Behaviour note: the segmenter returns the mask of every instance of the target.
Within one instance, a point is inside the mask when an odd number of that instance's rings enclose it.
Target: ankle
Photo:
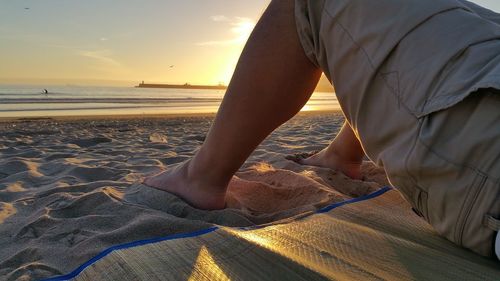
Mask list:
[[[189,182],[191,186],[202,186],[205,188],[211,189],[211,191],[219,193],[225,192],[228,185],[232,177],[232,175],[228,177],[226,176],[221,176],[214,168],[204,164],[202,160],[196,156],[186,162],[183,168],[183,175],[188,182]]]
[[[346,163],[353,164],[362,164],[364,156],[364,154],[354,153],[348,150],[344,149],[339,149],[335,147],[332,147],[326,151],[327,157],[332,159]]]

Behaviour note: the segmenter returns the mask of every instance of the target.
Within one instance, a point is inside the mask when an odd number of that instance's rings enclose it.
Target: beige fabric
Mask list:
[[[407,168],[415,186],[422,193],[417,203],[425,218],[434,226],[437,231],[452,241],[486,256],[494,256],[493,248],[495,228],[484,218],[490,216],[494,218],[500,218],[500,162],[498,158],[500,151],[500,126],[500,94],[487,91],[482,91],[473,94],[464,101],[447,110],[431,114],[423,119],[419,135],[412,154],[407,160]]]
[[[482,224],[484,215],[498,216],[500,212],[499,193],[500,163],[497,158],[500,151],[498,123],[500,103],[488,106],[484,101],[479,109],[470,108],[462,112],[456,110],[461,102],[478,89],[491,87],[500,89],[500,17],[495,13],[466,1],[450,0],[405,0],[401,1],[341,0],[306,1],[296,0],[296,18],[299,37],[306,53],[312,61],[322,68],[335,85],[337,97],[346,117],[355,130],[369,158],[385,169],[391,184],[401,190],[405,197],[441,235],[456,243],[489,257],[494,257],[493,231]],[[468,122],[470,130],[450,139],[453,134],[439,134],[442,129],[460,130],[463,122]],[[440,126],[432,126],[429,119],[438,120],[442,115]],[[434,142],[440,143],[435,148],[425,145]],[[447,117],[452,110],[457,120]],[[474,118],[467,119],[467,115],[474,112]],[[475,122],[483,124],[474,128]],[[427,138],[422,141],[422,133]]]
[[[500,88],[500,15],[466,1],[452,0],[404,0],[400,1],[386,0],[296,0],[296,20],[299,37],[307,56],[322,69],[335,86],[337,97],[346,117],[359,135],[369,158],[380,165],[384,164],[383,154],[391,142],[386,140],[401,130],[396,111],[404,111],[416,118],[447,108],[459,102],[475,90],[489,87]],[[385,128],[380,132],[380,126],[373,126],[374,121],[384,122]],[[377,116],[385,116],[384,120],[376,120]]]
[[[497,262],[483,258],[457,247],[436,235],[432,229],[413,213],[397,191],[393,190],[377,198],[341,207],[324,214],[318,214],[296,221],[246,231],[229,228],[222,228],[214,232],[199,237],[174,240],[113,252],[82,272],[75,280],[324,280],[328,279],[345,280],[497,280],[500,275],[500,266]]]

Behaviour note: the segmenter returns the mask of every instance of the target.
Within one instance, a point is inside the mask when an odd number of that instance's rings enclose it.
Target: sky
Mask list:
[[[143,81],[153,83],[227,84],[230,78],[244,44],[255,24],[270,0],[82,0],[0,0],[0,84],[83,84],[121,86],[130,86]],[[500,12],[500,0],[476,0],[472,1]]]

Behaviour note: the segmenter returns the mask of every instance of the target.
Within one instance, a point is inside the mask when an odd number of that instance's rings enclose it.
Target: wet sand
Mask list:
[[[294,154],[319,150],[326,146],[343,124],[342,114],[333,112],[314,112],[300,114],[272,134],[251,156],[230,184],[227,200],[228,208],[220,211],[202,211],[191,207],[175,196],[140,184],[144,175],[157,172],[188,159],[202,143],[213,119],[213,115],[137,117],[99,117],[87,118],[3,120],[0,126],[0,280],[33,280],[68,273],[106,248],[117,244],[203,229],[215,224],[227,226],[250,226],[270,223],[316,210],[330,204],[370,193],[388,184],[383,172],[368,163],[364,164],[365,181],[356,181],[329,169],[299,165],[286,157]]]

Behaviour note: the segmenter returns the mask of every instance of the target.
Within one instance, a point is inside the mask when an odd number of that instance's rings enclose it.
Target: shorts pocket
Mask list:
[[[493,99],[484,99],[483,95],[476,95],[448,110],[434,113],[425,116],[419,120],[421,125],[415,145],[410,154],[406,163],[407,172],[421,191],[417,198],[416,204],[426,219],[438,233],[455,243],[485,256],[492,256],[491,246],[494,230],[485,226],[484,215],[490,215],[494,219],[487,219],[493,227],[498,220],[500,213],[500,183],[497,178],[498,164],[498,131],[486,130],[498,120],[497,102]],[[485,112],[492,113],[493,117],[489,115],[485,116]]]
[[[428,193],[420,189],[418,189],[417,198],[417,206],[416,206],[418,211],[420,212],[422,217],[427,221],[428,221]]]
[[[496,218],[490,215],[485,215],[483,221],[483,225],[488,228],[492,230],[497,232],[500,231],[500,219],[496,219]]]

